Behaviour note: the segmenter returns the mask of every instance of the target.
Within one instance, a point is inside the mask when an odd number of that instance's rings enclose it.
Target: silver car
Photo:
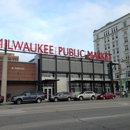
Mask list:
[[[49,101],[53,101],[58,102],[56,101],[66,100],[71,101],[72,99],[73,98],[71,93],[69,92],[60,92],[55,95],[53,95],[49,97]]]
[[[75,95],[74,99],[80,100],[81,101],[87,99],[89,99],[94,100],[96,97],[95,93],[92,91],[84,91],[86,92],[82,92],[77,95]]]

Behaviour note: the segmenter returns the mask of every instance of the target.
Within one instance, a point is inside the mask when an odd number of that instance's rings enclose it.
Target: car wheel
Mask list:
[[[104,100],[107,98],[103,97]]]
[[[42,100],[39,98],[37,99],[37,103],[41,103]]]
[[[22,102],[21,98],[20,100],[19,98],[16,102],[17,104],[21,104]]]
[[[58,102],[58,98],[54,98],[54,101],[57,102]]]
[[[71,98],[69,96],[67,100],[70,101],[71,101]]]
[[[79,100],[82,101],[83,99],[83,97],[79,97]]]
[[[94,100],[95,98],[95,96],[93,96],[92,95],[91,100]]]
[[[113,100],[115,97],[112,97]]]

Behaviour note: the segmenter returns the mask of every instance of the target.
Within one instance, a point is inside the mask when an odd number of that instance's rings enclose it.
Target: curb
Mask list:
[[[0,107],[2,105],[13,105],[15,103],[11,102],[2,102],[4,103],[0,103]],[[50,102],[46,99],[42,101],[42,103],[45,102]]]

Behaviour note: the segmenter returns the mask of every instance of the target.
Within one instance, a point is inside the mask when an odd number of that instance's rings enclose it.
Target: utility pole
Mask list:
[[[120,98],[122,98],[122,86],[121,75],[122,71],[121,67],[121,63],[119,59],[119,75],[120,87]]]

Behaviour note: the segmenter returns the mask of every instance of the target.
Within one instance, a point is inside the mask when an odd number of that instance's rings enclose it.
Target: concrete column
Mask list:
[[[1,95],[4,96],[4,102],[6,102],[7,88],[7,62],[8,64],[7,59],[8,59],[7,54],[4,54],[3,59],[2,73],[1,86]]]

